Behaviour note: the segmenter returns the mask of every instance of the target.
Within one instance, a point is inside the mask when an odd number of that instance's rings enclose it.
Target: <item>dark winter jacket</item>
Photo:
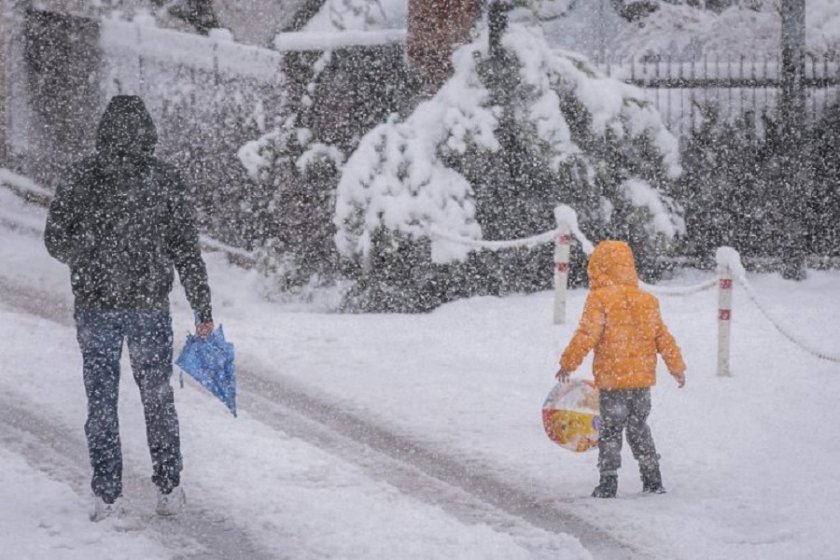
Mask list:
[[[59,186],[50,208],[46,226],[45,243],[50,255],[70,266],[71,282],[77,309],[167,309],[174,276],[173,266],[177,270],[191,306],[201,322],[212,320],[210,293],[205,265],[201,257],[193,208],[180,177],[175,169],[154,157],[157,135],[154,124],[141,99],[134,96],[115,96],[109,104],[98,127],[95,155],[78,163],[72,170],[67,181]]]

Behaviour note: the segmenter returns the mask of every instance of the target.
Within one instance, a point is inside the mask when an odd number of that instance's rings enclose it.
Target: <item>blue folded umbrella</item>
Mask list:
[[[231,411],[236,417],[236,383],[234,359],[234,345],[225,340],[221,325],[204,339],[188,333],[186,342],[176,362],[181,369],[197,381],[215,396],[221,400]],[[183,387],[183,374],[180,381]]]

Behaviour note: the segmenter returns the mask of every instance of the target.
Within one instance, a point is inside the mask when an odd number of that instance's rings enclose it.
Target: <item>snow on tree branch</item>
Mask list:
[[[346,163],[337,190],[335,221],[337,247],[345,257],[367,256],[373,239],[382,239],[384,231],[395,233],[392,243],[402,236],[427,238],[430,226],[463,237],[480,238],[482,229],[476,221],[475,191],[456,161],[468,153],[496,153],[500,148],[501,117],[507,109],[493,95],[482,66],[488,62],[486,30],[472,43],[459,48],[453,56],[454,74],[431,99],[424,101],[405,119],[394,115],[366,135]],[[503,39],[503,47],[516,59],[518,74],[512,97],[514,125],[532,137],[535,151],[562,184],[563,169],[594,187],[600,171],[608,167],[604,154],[607,136],[624,144],[645,139],[651,143],[664,168],[664,175],[673,178],[680,173],[677,139],[666,130],[656,110],[643,99],[640,90],[604,76],[576,54],[552,50],[537,27],[513,23]],[[659,190],[641,180],[633,185],[646,184],[644,201],[636,203],[648,210],[651,230],[671,236],[678,231],[677,220],[668,216],[674,205],[659,201]],[[463,257],[463,249],[438,238],[431,240],[433,261],[440,262]],[[575,123],[585,122],[586,131],[575,131]],[[642,188],[628,189],[639,199]],[[600,142],[600,152],[591,145]]]

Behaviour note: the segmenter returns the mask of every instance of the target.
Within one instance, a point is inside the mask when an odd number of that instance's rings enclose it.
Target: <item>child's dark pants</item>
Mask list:
[[[600,416],[601,421],[599,443],[599,470],[602,475],[616,475],[621,465],[622,433],[626,427],[628,442],[634,457],[638,462],[642,471],[658,469],[658,457],[647,420],[651,407],[651,397],[649,388],[608,390],[599,390]]]

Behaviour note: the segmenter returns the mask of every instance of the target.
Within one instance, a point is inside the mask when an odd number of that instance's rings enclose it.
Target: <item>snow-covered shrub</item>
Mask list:
[[[809,220],[808,224],[809,234],[808,247],[811,253],[827,256],[840,256],[840,157],[840,103],[835,103],[824,114],[815,127],[811,138],[814,184],[809,191],[810,195],[805,216]]]
[[[431,235],[435,227],[452,235],[475,239],[511,239],[539,233],[554,228],[553,208],[562,202],[578,210],[584,231],[592,238],[621,237],[633,243],[645,272],[652,271],[652,253],[684,228],[677,207],[665,193],[680,171],[677,141],[664,127],[658,114],[635,87],[607,78],[574,53],[552,51],[537,28],[513,24],[502,39],[503,53],[494,57],[488,52],[486,32],[453,54],[454,75],[430,98],[405,117],[395,115],[366,135],[345,164],[336,195],[336,244],[342,256],[368,264],[370,273],[387,283],[398,277],[402,286],[413,272],[407,267],[458,262],[451,269],[463,268],[468,248]],[[507,258],[525,262],[541,262],[513,289],[545,287],[551,279],[550,246],[527,254],[516,250]],[[416,256],[407,264],[394,260],[383,275],[376,270],[384,254],[402,255],[405,243],[430,246],[424,260]],[[505,256],[483,257],[484,272],[504,267]],[[474,292],[499,290],[485,285]],[[415,286],[413,293],[424,293],[427,287]]]
[[[240,161],[256,184],[265,186],[272,194],[262,231],[265,246],[261,253],[261,270],[273,277],[279,291],[311,290],[316,285],[333,285],[344,276],[334,242],[335,229],[333,225],[335,188],[347,154],[353,151],[361,137],[397,107],[395,100],[401,95],[402,58],[398,48],[387,46],[367,49],[346,49],[319,53],[305,52],[286,53],[283,63],[283,77],[277,89],[285,95],[275,118],[261,137],[243,145],[239,152]]]
[[[838,254],[840,212],[840,170],[836,155],[840,146],[840,106],[829,108],[818,123],[807,123],[794,155],[784,142],[780,125],[770,115],[761,115],[762,126],[756,127],[755,116],[749,113],[733,122],[721,119],[714,105],[704,108],[703,125],[683,147],[684,173],[677,183],[675,197],[685,209],[686,235],[681,239],[680,253],[710,260],[716,248],[723,245],[735,247],[744,256],[786,258],[798,243],[807,254],[829,256]],[[792,180],[790,169],[800,170]]]
[[[338,170],[344,161],[344,155],[340,149],[317,138],[312,129],[312,121],[319,78],[331,62],[332,53],[328,51],[321,54],[295,53],[295,59],[287,59],[287,70],[301,72],[305,77],[292,80],[284,73],[277,87],[283,94],[275,125],[257,139],[243,144],[238,154],[242,165],[256,184],[265,185],[272,193],[262,233],[263,246],[259,252],[259,268],[265,274],[273,277],[279,291],[285,292],[311,288],[314,284],[329,284],[336,265],[332,237],[334,233],[331,224],[333,192]]]
[[[757,136],[754,115],[748,114],[732,123],[719,117],[719,109],[712,105],[703,108],[703,124],[684,146],[682,162],[685,171],[678,181],[675,196],[684,208],[686,235],[682,240],[681,253],[712,261],[715,249],[723,245],[737,248],[742,254],[752,256],[773,254],[775,248],[768,246],[778,240],[778,235],[769,235],[774,227],[774,193],[768,181],[776,161],[773,138],[777,136],[775,124],[768,117],[762,116],[766,132],[763,137]]]
[[[263,189],[250,181],[246,173],[237,165],[236,150],[241,144],[261,131],[261,114],[266,103],[270,105],[271,92],[260,84],[237,78],[215,82],[211,73],[195,72],[187,78],[162,66],[158,67],[149,64],[146,69],[149,84],[144,96],[155,117],[160,139],[157,149],[159,155],[176,166],[186,181],[196,203],[201,229],[215,238],[235,247],[250,248],[253,240],[260,235],[257,231],[267,196]]]

